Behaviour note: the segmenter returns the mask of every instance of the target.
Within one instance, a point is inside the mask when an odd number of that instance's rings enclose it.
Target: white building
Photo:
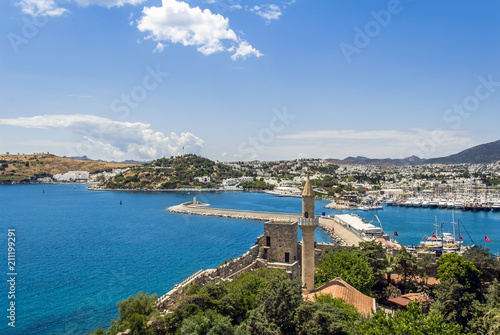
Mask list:
[[[85,171],[69,171],[69,172],[62,174],[57,174],[53,176],[53,180],[57,182],[80,182],[84,183],[88,181],[89,177],[89,172]]]
[[[210,183],[210,177],[208,176],[204,176],[202,177],[194,177],[194,179],[202,183]]]

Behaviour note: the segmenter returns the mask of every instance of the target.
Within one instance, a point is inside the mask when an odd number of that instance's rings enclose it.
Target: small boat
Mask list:
[[[412,206],[415,207],[422,207],[422,203],[420,199],[414,199],[412,202]]]
[[[491,207],[492,211],[500,211],[500,202],[496,203],[494,203]]]
[[[429,208],[438,208],[439,203],[437,203],[439,202],[435,200],[431,200],[430,202],[429,200]]]
[[[122,200],[120,200],[120,205],[122,205]]]

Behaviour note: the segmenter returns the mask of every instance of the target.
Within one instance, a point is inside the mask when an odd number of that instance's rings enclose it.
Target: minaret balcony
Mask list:
[[[319,224],[319,217],[307,218],[300,217],[299,219],[298,217],[298,225],[301,226],[318,226]]]

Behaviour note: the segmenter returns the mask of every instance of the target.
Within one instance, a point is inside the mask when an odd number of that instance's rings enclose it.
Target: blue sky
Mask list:
[[[0,152],[42,152],[120,161],[127,159],[147,160],[189,152],[220,160],[271,160],[307,157],[338,158],[361,155],[375,158],[417,156],[427,158],[451,154],[475,145],[499,139],[500,112],[500,1],[408,1],[314,1],[200,0],[194,1],[156,0],[9,0],[0,4],[0,90]]]

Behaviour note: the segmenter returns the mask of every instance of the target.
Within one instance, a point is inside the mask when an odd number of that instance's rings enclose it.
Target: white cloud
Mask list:
[[[30,117],[23,117],[8,119],[0,119],[0,125],[7,125],[28,128],[53,129],[69,131],[81,139],[81,146],[90,147],[91,152],[103,155],[105,159],[121,159],[125,158],[142,159],[153,159],[162,156],[176,155],[181,153],[184,146],[187,152],[199,153],[204,144],[203,140],[188,132],[184,132],[179,135],[173,132],[167,135],[161,132],[157,132],[151,129],[149,124],[138,122],[120,122],[97,116],[89,115],[41,115]],[[78,148],[73,148],[79,156],[86,153],[89,157],[89,152],[78,152]]]
[[[248,42],[244,41],[241,41],[239,45],[235,52],[231,57],[233,61],[237,60],[239,58],[246,59],[248,56],[253,55],[257,57],[260,57],[264,55],[261,53],[256,49],[251,46]]]
[[[60,7],[56,0],[19,0],[16,4],[20,6],[23,13],[34,16],[60,16],[69,11],[66,8]],[[115,7],[120,7],[127,4],[133,5],[137,5],[148,0],[78,0],[68,1],[60,0],[59,3],[67,4],[73,2],[84,7],[91,5],[103,6],[108,8]]]
[[[160,53],[164,51],[165,45],[163,43],[159,42],[158,42],[154,50],[153,49],[153,53]]]
[[[21,0],[15,4],[20,6],[23,13],[34,16],[60,16],[67,12],[67,9],[58,6],[54,0]]]
[[[277,136],[288,149],[280,148],[289,152],[308,152],[311,157],[322,157],[326,156],[338,158],[360,155],[372,158],[401,158],[414,155],[424,158],[429,158],[443,156],[457,152],[476,144],[466,131],[450,130],[431,130],[419,128],[412,128],[407,130],[377,130],[369,131],[347,130],[319,130],[301,131],[297,133]]]
[[[275,4],[265,4],[261,5],[255,5],[254,7],[250,8],[250,11],[253,12],[258,15],[265,19],[268,23],[272,21],[273,20],[278,20],[282,14],[281,10],[279,6]]]
[[[114,7],[120,7],[126,5],[132,5],[134,6],[142,3],[148,0],[74,0],[77,4],[84,7],[92,5],[96,5],[105,7],[109,8]]]
[[[229,28],[229,19],[219,14],[214,14],[208,9],[203,10],[198,7],[190,7],[188,3],[174,0],[162,0],[162,7],[144,7],[143,11],[143,15],[138,22],[138,29],[142,32],[146,32],[150,34],[146,37],[156,41],[165,41],[173,43],[179,43],[185,46],[196,46],[198,51],[205,55],[209,55],[218,52],[235,50],[233,48],[224,46],[224,41],[232,45],[239,43],[239,49],[244,45],[245,49],[240,51],[237,56],[233,55],[232,59],[243,58],[252,54],[257,56],[261,56],[260,52],[252,47],[245,41],[241,41],[235,32]]]

